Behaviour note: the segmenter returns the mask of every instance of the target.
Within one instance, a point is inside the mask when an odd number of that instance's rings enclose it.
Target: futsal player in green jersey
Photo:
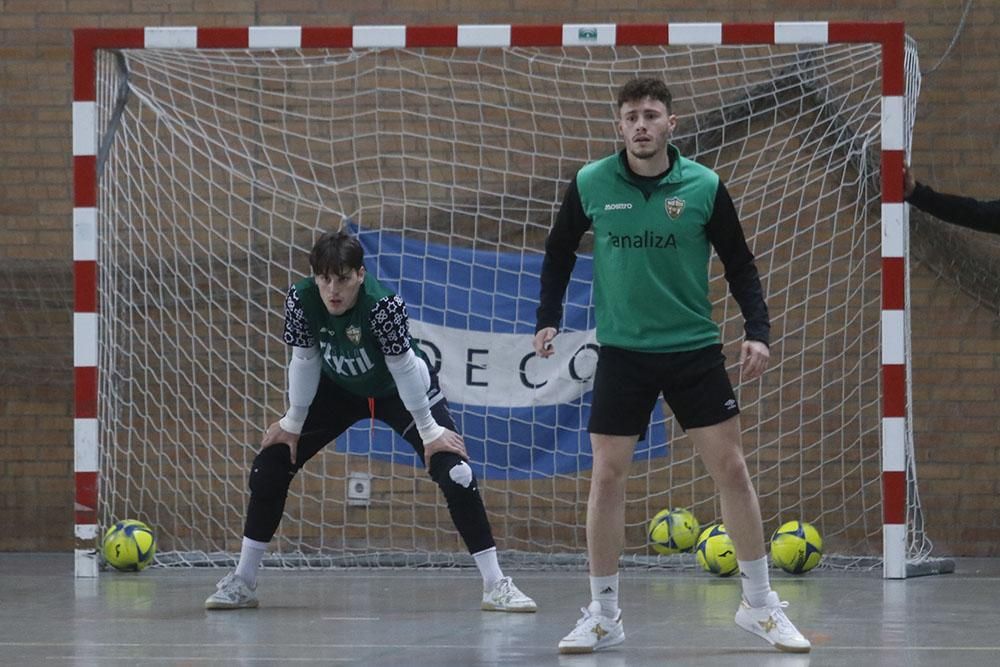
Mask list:
[[[659,79],[636,79],[620,89],[618,126],[625,145],[621,152],[584,166],[570,183],[545,245],[534,349],[540,357],[552,356],[562,315],[562,302],[583,233],[593,230],[593,296],[600,347],[589,424],[594,458],[586,525],[592,600],[573,630],[558,643],[561,653],[588,653],[625,641],[619,601],[618,561],[624,545],[624,506],[626,482],[635,444],[647,428],[651,411],[661,393],[688,436],[719,489],[723,520],[736,548],[744,592],[735,619],[737,624],[786,652],[809,652],[810,644],[782,611],[787,606],[770,587],[759,502],[744,460],[737,401],[725,368],[718,324],[713,321],[708,284],[708,265],[712,247],[722,260],[727,281],[746,323],[739,367],[744,381],[759,377],[768,365],[770,323],[759,277],[732,201],[717,173],[680,155],[670,141],[677,124],[667,86]]]
[[[482,610],[533,613],[537,607],[500,569],[491,528],[466,451],[433,372],[410,335],[405,301],[381,284],[365,269],[363,249],[357,238],[343,231],[325,233],[312,248],[309,259],[313,275],[293,284],[286,296],[283,340],[292,350],[287,376],[289,406],[285,415],[267,428],[249,474],[250,493],[240,558],[236,570],[223,578],[205,604],[208,609],[257,608],[257,570],[282,517],[288,489],[293,477],[314,455],[355,423],[372,418],[386,422],[415,449],[444,495],[452,519],[483,578]]]

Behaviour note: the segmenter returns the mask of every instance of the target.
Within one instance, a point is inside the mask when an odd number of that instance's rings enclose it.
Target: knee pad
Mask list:
[[[448,488],[460,487],[464,489],[475,489],[475,477],[469,464],[457,455],[449,452],[437,453],[432,457],[429,474],[447,494]]]
[[[291,464],[289,447],[280,445],[275,445],[266,448],[257,455],[252,465],[249,480],[249,487],[252,493],[261,498],[285,497],[295,470]]]

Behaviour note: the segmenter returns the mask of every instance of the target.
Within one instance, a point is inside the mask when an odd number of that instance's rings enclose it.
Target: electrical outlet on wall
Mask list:
[[[347,502],[349,506],[369,506],[371,498],[371,474],[364,472],[350,472],[347,481]]]

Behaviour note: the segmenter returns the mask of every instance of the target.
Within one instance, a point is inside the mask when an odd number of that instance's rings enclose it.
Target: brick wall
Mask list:
[[[827,20],[904,20],[918,41],[923,69],[935,66],[949,46],[961,15],[961,2],[943,8],[934,0],[773,0],[768,3],[725,0],[706,10],[704,2],[677,0],[669,12],[649,11],[649,3],[623,2],[613,12],[594,0],[508,0],[504,2],[417,0],[352,3],[306,0],[266,3],[237,0],[183,1],[111,0],[0,0],[0,278],[30,276],[26,287],[9,288],[13,278],[0,284],[0,301],[8,332],[27,333],[42,345],[25,344],[0,360],[0,483],[0,550],[64,550],[72,547],[72,384],[71,302],[70,170],[71,28],[90,26],[466,23],[604,21],[608,22]],[[957,287],[948,270],[916,253],[913,264],[914,426],[928,531],[943,554],[1000,555],[1000,421],[996,407],[1000,383],[1000,324],[995,303]],[[995,176],[1000,159],[1000,92],[1000,49],[995,38],[1000,8],[975,2],[960,37],[939,68],[925,76],[912,159],[919,176],[941,189],[997,198]],[[46,318],[25,315],[41,302],[46,305]]]

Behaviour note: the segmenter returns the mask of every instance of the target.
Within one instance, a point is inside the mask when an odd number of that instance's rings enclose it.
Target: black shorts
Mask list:
[[[601,346],[596,369],[591,412],[588,429],[592,433],[611,435],[643,435],[648,427],[650,414],[658,397],[662,394],[679,424],[684,430],[715,425],[739,414],[739,407],[727,373],[721,344],[696,350],[671,353],[648,353],[607,346]]]
[[[422,440],[416,428],[411,413],[407,410],[398,394],[372,399],[353,394],[340,387],[323,374],[303,427],[297,448],[296,467],[300,468],[319,451],[356,423],[363,423],[373,418],[383,422],[389,426],[412,446],[418,456],[423,459],[424,449]],[[431,371],[431,386],[428,393],[432,415],[440,426],[456,432],[456,426],[440,388],[437,375]]]

